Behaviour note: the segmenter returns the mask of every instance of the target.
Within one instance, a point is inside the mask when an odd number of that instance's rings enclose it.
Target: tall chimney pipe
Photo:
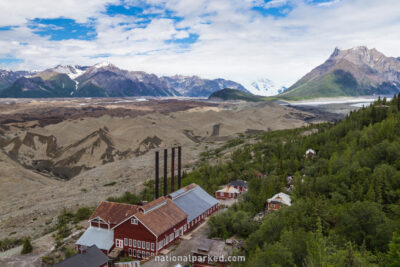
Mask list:
[[[182,188],[181,187],[181,180],[182,176],[181,171],[181,156],[182,158],[181,151],[182,150],[180,145],[178,148],[178,189]]]
[[[167,160],[168,150],[166,149],[164,149],[164,184],[163,182],[164,196],[168,195],[167,194]]]
[[[159,151],[156,151],[155,156],[155,187],[155,198],[157,199],[159,196]]]
[[[174,192],[175,190],[175,186],[174,182],[175,184],[174,177],[175,167],[174,169],[175,161],[175,149],[173,146],[172,150],[171,161],[171,192]]]

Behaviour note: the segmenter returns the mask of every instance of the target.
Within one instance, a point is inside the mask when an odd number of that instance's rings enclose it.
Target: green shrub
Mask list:
[[[29,238],[25,238],[23,245],[23,247],[21,253],[22,254],[27,254],[32,252],[33,248]]]
[[[125,192],[125,193],[123,196],[119,197],[110,197],[106,200],[113,202],[123,203],[130,204],[139,204],[141,200],[138,196],[134,194],[129,192]]]
[[[53,265],[55,262],[53,257],[49,256],[43,256],[42,258],[41,256],[42,263],[50,265]]]
[[[74,221],[77,222],[84,220],[89,219],[93,211],[91,208],[86,207],[82,207],[78,209],[74,216]]]
[[[68,258],[76,254],[77,253],[75,249],[70,247],[66,247],[64,248],[65,258]]]

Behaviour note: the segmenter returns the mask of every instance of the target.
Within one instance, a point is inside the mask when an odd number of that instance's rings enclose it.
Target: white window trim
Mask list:
[[[116,247],[121,248],[123,248],[123,240],[121,239],[116,239]]]

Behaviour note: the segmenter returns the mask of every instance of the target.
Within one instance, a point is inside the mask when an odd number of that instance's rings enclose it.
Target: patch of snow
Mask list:
[[[52,69],[56,72],[66,74],[73,80],[80,76],[81,75],[85,72],[83,69],[76,67],[78,66],[73,66],[65,65],[67,66],[61,65],[60,65]]]
[[[102,63],[98,63],[93,66],[95,68],[100,68],[109,66],[112,64],[109,62],[100,62]]]
[[[261,78],[257,80],[246,84],[244,84],[246,89],[250,91],[252,94],[264,96],[272,96],[277,95],[283,92],[287,89],[286,87],[279,85],[277,85],[272,81],[266,78]]]

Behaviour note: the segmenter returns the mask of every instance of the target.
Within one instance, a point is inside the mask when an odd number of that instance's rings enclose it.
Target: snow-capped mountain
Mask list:
[[[270,80],[266,78],[260,78],[255,81],[251,82],[246,88],[252,93],[256,95],[267,96],[272,96],[277,95],[287,90],[287,88],[283,86],[278,86],[273,82]]]

